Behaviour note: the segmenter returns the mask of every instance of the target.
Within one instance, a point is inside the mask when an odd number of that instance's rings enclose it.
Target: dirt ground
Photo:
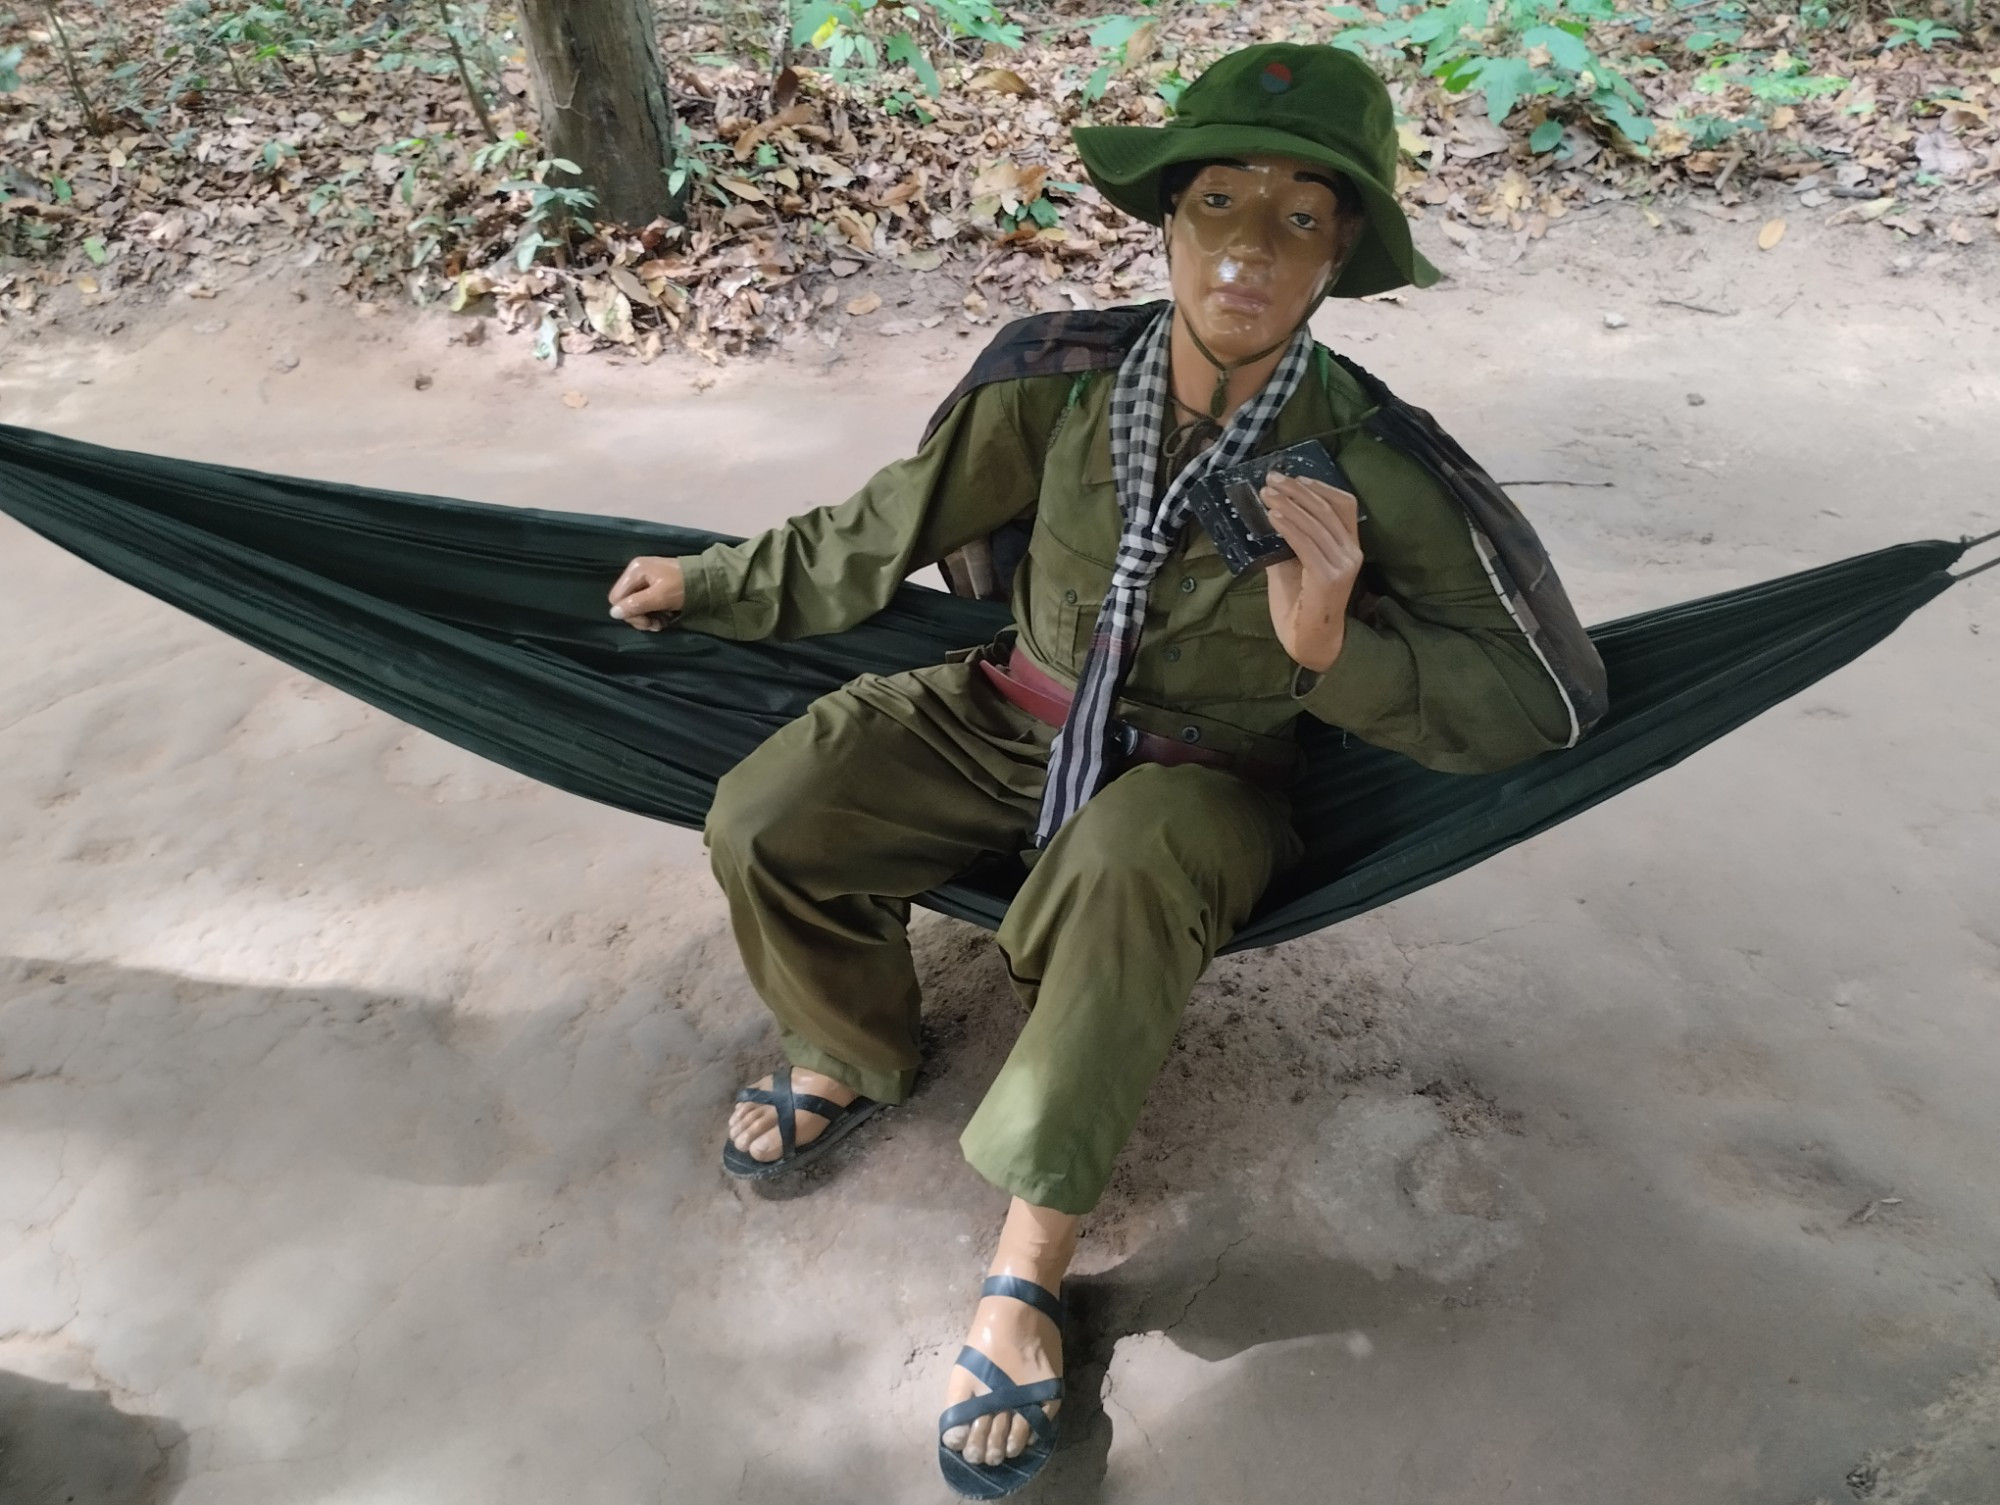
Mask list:
[[[746,1192],[718,1172],[718,1127],[732,1088],[772,1055],[695,838],[528,784],[289,671],[0,523],[0,1497],[10,1505],[499,1505],[940,1500],[931,1426],[1002,1202],[958,1160],[954,1137],[1020,1020],[988,937],[932,916],[915,927],[932,1011],[933,1067],[919,1096],[785,1197]],[[1866,658],[1668,774],[1463,876],[1313,938],[1223,962],[1207,981],[1079,1261],[1064,1449],[1025,1501],[1202,1502],[1301,1497],[1347,1505],[1810,1505],[1855,1497],[1927,1505],[2000,1503],[2000,573],[1947,593]],[[1565,221],[1508,267],[1438,241],[1444,288],[1324,313],[1321,332],[1446,422],[1532,510],[1588,619],[1604,619],[1902,540],[2000,528],[2000,299],[1992,247],[1899,263],[1880,227],[1800,228],[1761,254],[1755,218],[1646,230],[1630,206]],[[8,325],[0,352],[0,419],[122,446],[407,489],[751,529],[845,492],[910,442],[977,342],[948,325],[888,338],[859,325],[766,363],[534,366],[525,341],[452,342],[462,322],[353,308],[278,275],[91,340]]]

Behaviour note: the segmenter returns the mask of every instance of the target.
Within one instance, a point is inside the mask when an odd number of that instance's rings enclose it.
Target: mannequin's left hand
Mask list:
[[[1358,532],[1358,502],[1354,495],[1311,478],[1271,475],[1260,493],[1276,528],[1298,557],[1269,567],[1269,603],[1274,632],[1288,655],[1303,668],[1320,673],[1331,667],[1343,648],[1348,606],[1363,559]]]

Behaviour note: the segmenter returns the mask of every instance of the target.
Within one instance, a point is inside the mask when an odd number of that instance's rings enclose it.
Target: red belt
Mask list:
[[[1169,766],[1192,764],[1223,769],[1266,787],[1281,788],[1290,782],[1294,772],[1292,763],[1226,753],[1139,729],[1115,718],[1109,727],[1113,749],[1127,761],[1144,761]],[[1005,665],[983,657],[978,660],[979,669],[1002,698],[1046,725],[1059,728],[1065,724],[1074,694],[1023,654],[1015,652]]]

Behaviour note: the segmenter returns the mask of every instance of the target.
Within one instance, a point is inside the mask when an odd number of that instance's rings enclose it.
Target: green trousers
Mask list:
[[[911,897],[958,875],[983,854],[1023,852],[1033,866],[996,939],[1030,1018],[960,1141],[970,1165],[995,1185],[1036,1205],[1081,1214],[1097,1202],[1167,1053],[1192,986],[1274,877],[1300,854],[1285,798],[1211,767],[1138,764],[1105,786],[1040,854],[1029,853],[1052,731],[997,697],[969,664],[948,664],[887,678],[867,675],[819,701],[721,780],[705,832],[748,976],[778,1021],[789,1060],[886,1102],[906,1098],[919,1066],[920,996],[906,933]]]

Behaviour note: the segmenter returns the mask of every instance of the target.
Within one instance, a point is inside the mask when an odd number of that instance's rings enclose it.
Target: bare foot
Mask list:
[[[734,1106],[726,1128],[729,1140],[756,1161],[767,1163],[775,1161],[784,1153],[776,1108],[768,1104],[739,1102]],[[820,1097],[842,1107],[850,1103],[861,1094],[828,1076],[794,1066],[791,1075],[792,1089],[797,1093]],[[801,1108],[796,1112],[795,1143],[800,1149],[814,1141],[827,1126],[828,1119]],[[771,1090],[775,1076],[767,1075],[753,1085],[762,1090]]]
[[[1026,1385],[1062,1375],[1064,1369],[1059,1326],[1035,1308],[1014,1298],[994,1296],[980,1300],[965,1344],[989,1357],[1014,1383]],[[1075,1248],[1079,1218],[1029,1205],[1017,1198],[1012,1204],[989,1274],[1017,1275],[1057,1294]],[[944,1433],[943,1445],[961,1452],[968,1463],[987,1467],[1021,1455],[1034,1437],[1028,1420],[1012,1411],[980,1418]],[[947,1407],[984,1393],[988,1388],[962,1367],[954,1366],[948,1383]],[[1043,1408],[1052,1419],[1060,1409],[1060,1401],[1051,1401]]]

